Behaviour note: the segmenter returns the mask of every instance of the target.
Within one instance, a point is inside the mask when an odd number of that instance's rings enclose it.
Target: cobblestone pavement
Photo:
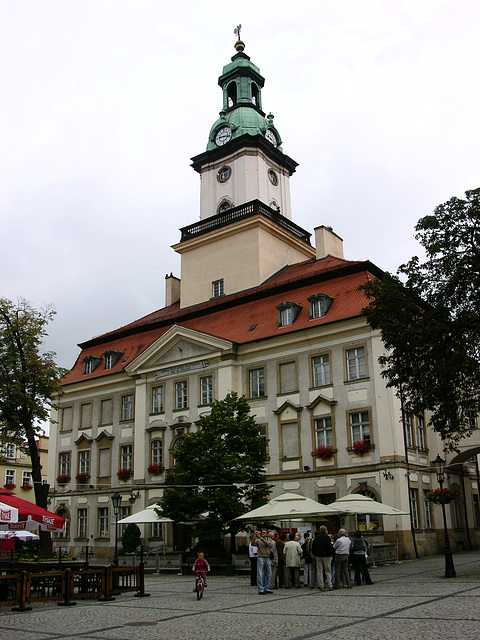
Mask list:
[[[276,590],[272,595],[258,595],[246,576],[224,577],[211,576],[203,600],[197,601],[193,589],[193,577],[171,575],[147,576],[146,589],[150,597],[138,598],[131,594],[124,594],[107,603],[85,600],[70,608],[59,607],[54,603],[35,604],[29,613],[15,613],[8,607],[0,608],[0,639],[17,640],[193,640],[252,640],[258,638],[271,638],[278,640],[392,640],[416,637],[426,640],[452,640],[457,637],[467,640],[480,640],[480,551],[454,555],[457,578],[444,579],[444,557],[438,556],[372,568],[371,574],[375,584],[329,592],[307,589]]]

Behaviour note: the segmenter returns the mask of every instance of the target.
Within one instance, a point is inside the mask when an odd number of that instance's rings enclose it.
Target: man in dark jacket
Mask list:
[[[315,531],[315,536],[311,546],[311,554],[315,557],[317,572],[317,586],[321,591],[325,591],[324,574],[328,589],[333,590],[331,568],[331,560],[334,552],[332,543],[326,527],[322,525],[319,531]]]

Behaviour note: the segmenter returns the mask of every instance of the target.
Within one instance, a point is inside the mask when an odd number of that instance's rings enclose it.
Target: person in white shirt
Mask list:
[[[293,582],[296,588],[300,588],[300,563],[302,551],[300,544],[295,539],[295,533],[289,533],[289,541],[285,543],[284,552],[286,563],[286,575],[285,584],[286,588],[290,588]]]
[[[345,528],[338,531],[338,539],[335,541],[333,546],[335,551],[335,589],[340,589],[342,572],[345,576],[345,580],[348,588],[351,589],[352,587],[350,579],[349,566],[349,559],[351,540],[347,537]]]

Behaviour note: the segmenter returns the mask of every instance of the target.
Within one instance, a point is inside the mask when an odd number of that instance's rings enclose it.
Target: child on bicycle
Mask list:
[[[196,561],[193,566],[193,571],[196,575],[195,590],[200,576],[202,576],[204,581],[204,586],[207,586],[206,577],[206,573],[210,571],[209,563],[205,559],[203,552],[198,552]]]

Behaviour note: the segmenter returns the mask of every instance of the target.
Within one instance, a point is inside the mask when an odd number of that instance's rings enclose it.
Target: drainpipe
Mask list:
[[[403,436],[406,468],[407,485],[409,506],[410,521],[410,525],[412,537],[415,553],[416,558],[419,558],[418,550],[416,541],[415,530],[413,524],[412,511],[411,507],[410,492],[410,477],[407,442],[406,437],[405,410],[404,412],[403,392],[402,386],[400,383],[399,389],[400,393]]]

